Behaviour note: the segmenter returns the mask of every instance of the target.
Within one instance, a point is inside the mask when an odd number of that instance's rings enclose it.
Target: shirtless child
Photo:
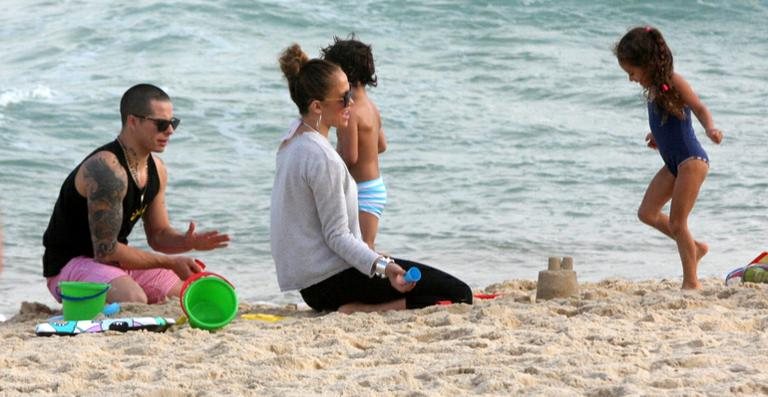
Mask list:
[[[352,34],[347,40],[342,40],[335,36],[333,44],[321,50],[324,59],[340,66],[347,76],[353,96],[354,103],[348,125],[337,129],[338,142],[336,147],[357,183],[360,226],[363,239],[371,249],[375,249],[375,240],[379,223],[387,198],[386,188],[380,174],[378,155],[386,150],[386,139],[382,126],[380,113],[376,105],[367,95],[366,86],[377,87],[377,80],[371,47],[357,40]]]

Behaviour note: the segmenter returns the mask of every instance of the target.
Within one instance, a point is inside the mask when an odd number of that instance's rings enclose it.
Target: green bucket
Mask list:
[[[67,281],[63,281],[58,284],[63,307],[63,315],[65,320],[92,320],[103,310],[106,300],[106,294],[111,285],[103,283]]]
[[[192,327],[208,330],[220,329],[230,323],[237,314],[238,302],[234,288],[231,283],[217,274],[208,272],[201,272],[189,278],[182,287],[180,303],[183,310],[187,316]]]

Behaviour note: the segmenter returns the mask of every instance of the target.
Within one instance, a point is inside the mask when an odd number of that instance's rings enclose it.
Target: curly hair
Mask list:
[[[332,75],[341,69],[337,65],[321,59],[310,59],[304,52],[298,44],[294,44],[284,50],[279,59],[280,67],[288,82],[290,95],[299,110],[300,114],[304,115],[308,112],[310,103],[314,100],[323,100],[329,93],[332,83]]]
[[[323,59],[336,64],[340,66],[347,76],[349,83],[353,86],[377,86],[377,77],[375,73],[375,67],[372,52],[372,47],[357,40],[354,33],[351,33],[345,41],[334,35],[334,43],[331,45],[322,49],[321,52]]]
[[[627,64],[643,69],[650,78],[650,85],[645,87],[645,95],[648,100],[652,101],[663,110],[681,119],[685,119],[684,107],[685,105],[679,92],[672,82],[672,77],[674,72],[672,52],[667,45],[662,33],[657,29],[649,26],[633,28],[626,33],[615,46],[613,51],[619,62]]]

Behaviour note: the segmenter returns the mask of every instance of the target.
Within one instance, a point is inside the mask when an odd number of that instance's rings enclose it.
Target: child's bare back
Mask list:
[[[354,104],[352,108],[352,114],[347,128],[337,130],[338,138],[338,149],[348,167],[350,172],[357,182],[362,182],[376,179],[380,177],[378,155],[386,150],[386,139],[382,126],[380,113],[377,107],[369,98],[363,87],[354,87],[353,92]]]
[[[386,150],[386,138],[383,131],[379,110],[369,97],[366,90],[367,86],[376,87],[377,81],[371,46],[358,41],[353,34],[348,40],[342,40],[336,37],[333,44],[322,50],[324,59],[339,65],[346,74],[353,94],[353,102],[349,123],[345,128],[337,129],[338,143],[337,148],[357,184],[360,227],[363,239],[373,250],[379,222],[387,199],[386,187],[380,173],[378,155]]]

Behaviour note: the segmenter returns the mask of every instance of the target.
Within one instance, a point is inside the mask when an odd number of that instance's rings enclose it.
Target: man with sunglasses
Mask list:
[[[193,221],[185,233],[175,230],[170,224],[165,203],[167,172],[164,163],[151,153],[162,153],[181,121],[173,116],[173,107],[169,96],[158,87],[147,84],[139,84],[126,91],[121,100],[120,107],[122,129],[115,140],[95,150],[72,171],[63,183],[44,237],[43,273],[53,297],[61,301],[58,283],[62,281],[103,282],[111,285],[107,297],[108,302],[131,302],[150,303],[163,302],[165,298],[178,296],[183,280],[202,269],[192,257],[169,255],[195,250],[209,250],[227,246],[230,237],[215,230],[197,234]],[[129,247],[127,238],[133,227],[142,218],[148,244],[155,252]]]

